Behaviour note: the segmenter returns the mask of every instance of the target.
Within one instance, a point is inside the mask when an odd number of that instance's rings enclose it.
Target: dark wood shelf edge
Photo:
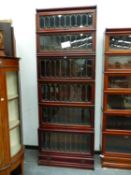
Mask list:
[[[104,94],[117,94],[115,95],[120,94],[131,94],[131,90],[129,89],[130,90],[123,88],[124,89],[120,88],[122,89],[118,88],[119,89],[114,90],[116,89],[104,90]]]
[[[128,135],[126,136],[131,136],[131,131],[127,130],[122,131],[124,130],[104,130],[103,133],[104,135],[108,134],[106,135],[126,135],[124,136]]]
[[[37,12],[46,12],[55,11],[59,11],[68,10],[66,11],[75,10],[88,10],[92,9],[96,10],[97,6],[96,5],[94,6],[85,6],[75,7],[71,7],[57,8],[51,8],[47,9],[49,8],[45,9],[36,9]]]
[[[92,53],[93,52],[88,53],[90,52],[83,52],[85,53],[81,52],[80,51],[80,55],[78,56],[78,51],[77,53],[75,52],[68,52],[62,51],[57,53],[55,52],[49,52],[51,53],[47,52],[42,52],[44,53],[38,52],[37,54],[37,58],[44,57],[49,57],[47,56],[55,57],[59,57],[63,56],[64,58],[64,56],[75,57],[83,56],[87,57],[88,56],[95,57],[91,59],[95,59],[96,53],[94,52]]]
[[[47,128],[39,127],[38,130],[40,132],[49,131],[49,132],[53,131],[58,132],[62,132],[73,133],[77,133],[90,134],[94,134],[94,129],[87,130],[77,129],[70,129],[72,128],[64,130],[66,129],[64,128]]]
[[[61,83],[65,82],[68,83],[72,83],[70,82],[75,83],[83,83],[81,82],[86,83],[95,83],[95,80],[93,79],[84,78],[78,77],[80,78],[58,78],[60,79],[56,78],[42,78],[38,79],[39,84],[40,83],[45,82],[56,82],[57,84],[57,82]]]
[[[43,102],[39,102],[39,105],[46,106],[57,106],[55,107],[60,106],[64,106],[62,107],[66,106],[64,107],[68,106],[67,107],[71,105],[71,107],[95,107],[95,105],[94,104],[86,103],[82,103],[68,102],[58,102],[54,101],[50,102],[49,101],[45,101]]]
[[[107,115],[119,115],[117,116],[122,115],[131,115],[131,110],[105,110],[103,113]]]
[[[94,163],[86,164],[74,163],[68,162],[54,161],[50,161],[52,160],[48,161],[41,159],[39,159],[38,164],[41,165],[51,166],[62,167],[60,166],[64,167],[75,168],[85,169],[89,169],[93,170],[94,168]]]
[[[52,56],[50,57],[54,56],[53,57],[68,56],[71,56],[69,57],[73,56],[77,56],[78,58],[78,54],[80,56],[96,56],[95,52],[89,51],[90,52],[86,51],[82,52],[83,51],[77,51],[73,52],[69,51],[63,51],[59,52],[61,51],[50,52],[46,51],[48,52],[37,52],[37,57],[48,56]]]
[[[74,33],[85,32],[83,33],[96,32],[96,29],[90,28],[84,28],[84,26],[82,30],[82,28],[79,28],[75,29],[77,28],[68,29],[64,28],[66,29],[62,28],[64,29],[58,29],[50,30],[52,29],[48,30],[46,30],[42,29],[44,30],[40,29],[42,30],[38,30],[37,29],[36,34],[49,34],[54,33],[52,34],[63,33],[72,33],[70,32]]]

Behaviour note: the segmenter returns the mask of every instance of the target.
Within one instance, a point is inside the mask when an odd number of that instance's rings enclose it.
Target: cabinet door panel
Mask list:
[[[130,35],[124,34],[126,35],[116,35],[110,36],[109,41],[109,45],[110,49],[118,50],[122,51],[120,50],[131,50],[131,35]]]
[[[42,57],[39,61],[39,77],[42,78],[46,77],[48,78],[55,77],[53,78],[62,77],[62,78],[66,77],[81,78],[79,77],[86,78],[94,78],[94,61],[91,56],[87,56],[89,57],[78,57],[72,58],[68,57],[54,58],[46,58],[42,59]]]
[[[21,140],[20,133],[20,129],[21,128],[17,127],[11,130],[10,131],[10,142],[11,156],[13,156],[20,151],[21,147]]]
[[[72,133],[62,132],[51,132],[43,131],[45,132],[41,132],[40,137],[41,145],[41,149],[44,150],[51,151],[68,152],[86,153],[91,153],[91,134]]]
[[[119,70],[122,71],[123,69],[128,70],[130,70],[131,68],[131,56],[122,56],[118,55],[120,56],[110,56],[106,57],[107,61],[106,65],[107,69],[115,70]]]
[[[118,115],[115,115],[111,116],[107,116],[106,119],[106,127],[107,129],[122,130],[131,130],[131,115],[126,116]]]
[[[117,95],[108,95],[107,100],[107,108],[110,109],[117,109],[122,110],[131,109],[131,95],[124,95],[121,94]]]
[[[20,117],[19,101],[18,88],[18,71],[16,70],[9,70],[11,71],[6,71],[6,80],[7,90],[6,88],[7,93],[7,97],[8,103],[7,102],[8,108],[8,117],[10,137],[10,151],[11,157],[15,156],[20,150],[22,145],[21,144],[21,140]]]
[[[68,15],[62,14],[60,12],[60,14],[49,16],[40,15],[39,18],[40,29],[45,29],[43,30],[49,29],[47,30],[52,29],[65,29],[65,28],[67,29],[78,28],[76,29],[80,28],[80,29],[84,27],[91,27],[89,28],[93,27],[93,14],[92,12],[84,13],[77,13],[77,12],[73,14],[66,14]]]
[[[131,88],[131,75],[126,76],[125,74],[124,76],[118,75],[120,76],[116,75],[118,76],[109,76],[108,79],[108,88],[114,88],[112,89],[123,88]]]
[[[18,76],[16,71],[9,71],[11,72],[6,72],[6,76],[7,90],[7,94],[8,98],[11,98],[13,95],[13,97],[18,95]]]
[[[72,33],[74,34],[69,33],[71,34],[59,34],[43,35],[39,35],[38,40],[40,46],[39,51],[46,51],[50,52],[55,51],[62,51],[66,50],[69,51],[73,51],[73,50],[77,52],[78,51],[84,50],[85,51],[93,51],[95,50],[94,46],[94,42],[93,37],[94,39],[94,34],[92,33]]]
[[[47,124],[45,123],[52,124],[62,124],[70,126],[71,125],[83,125],[88,126],[88,127],[93,125],[93,110],[92,108],[88,108],[72,107],[45,107],[41,106],[40,111],[41,111],[42,119],[43,124]]]
[[[84,84],[79,84],[73,83],[75,84],[60,83],[62,84],[54,83],[50,83],[46,84],[42,84],[41,87],[41,92],[42,92],[41,96],[43,100],[50,101],[63,101],[78,102],[76,101],[83,102],[91,102],[93,99],[93,90],[92,85],[88,83]]]
[[[106,142],[105,151],[107,152],[122,153],[126,153],[131,154],[131,136],[121,135],[107,135],[105,136]]]

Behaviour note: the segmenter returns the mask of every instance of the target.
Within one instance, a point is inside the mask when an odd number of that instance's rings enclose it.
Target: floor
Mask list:
[[[43,166],[39,166],[37,163],[38,152],[39,151],[35,150],[26,149],[25,154],[25,162],[24,167],[25,175],[75,175],[73,174],[78,175],[131,175],[131,170],[123,170],[117,169],[101,168],[99,156],[97,155],[96,154],[95,161],[95,170],[86,170],[71,168],[63,168],[55,167]]]

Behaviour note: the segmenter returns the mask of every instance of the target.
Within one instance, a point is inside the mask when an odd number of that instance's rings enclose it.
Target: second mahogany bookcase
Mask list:
[[[94,109],[95,75],[95,55],[96,21],[96,7],[84,7],[76,8],[50,9],[41,9],[37,10],[36,18],[37,40],[37,54],[38,76],[39,111],[39,127],[38,131],[39,137],[39,164],[83,168],[87,168],[94,169],[94,160],[93,156],[94,148]]]
[[[124,29],[106,29],[105,50],[105,60],[104,83],[104,101],[103,122],[103,129],[102,158],[102,166],[106,167],[123,168],[131,169],[131,29],[124,28]]]

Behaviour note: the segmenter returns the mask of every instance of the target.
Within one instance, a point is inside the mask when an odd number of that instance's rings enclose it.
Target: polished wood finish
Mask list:
[[[116,29],[106,29],[105,38],[105,58],[104,81],[104,95],[103,118],[102,142],[102,167],[118,168],[127,169],[131,169],[131,149],[130,145],[131,137],[131,128],[130,124],[131,112],[131,68],[131,51],[130,44],[131,28]]]
[[[22,144],[21,147],[17,153],[12,156],[11,157],[10,138],[9,117],[8,101],[7,96],[7,90],[6,77],[6,73],[10,72],[14,72],[18,73],[19,69],[19,60],[18,58],[10,57],[0,57],[0,98],[0,175],[15,175],[19,174],[23,175],[24,174],[23,169],[24,152],[24,148]]]
[[[38,163],[42,165],[49,165],[93,169],[94,167],[94,111],[95,107],[94,103],[95,93],[95,65],[96,43],[96,7],[92,6],[90,7],[84,7],[52,9],[38,9],[36,16],[36,30],[37,58],[38,80],[39,113],[39,127],[38,131],[39,141],[39,159]],[[47,115],[48,121],[45,122],[43,118]],[[84,114],[88,123],[84,123]],[[62,44],[66,47],[68,48],[63,48]],[[85,113],[86,109],[89,112]],[[75,121],[79,119],[81,121]]]

